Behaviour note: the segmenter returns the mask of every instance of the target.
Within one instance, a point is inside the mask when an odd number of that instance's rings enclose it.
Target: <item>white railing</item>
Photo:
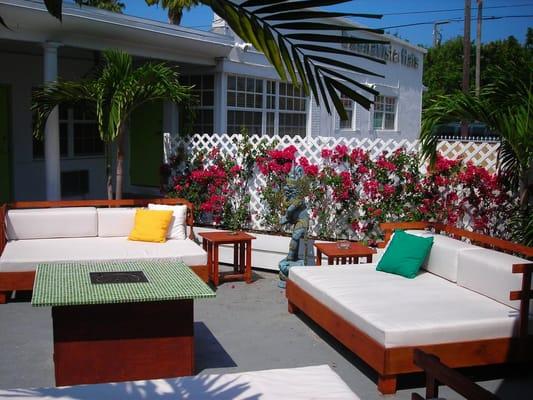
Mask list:
[[[257,147],[262,140],[268,144],[277,143],[276,148],[282,148],[293,145],[298,149],[298,157],[306,157],[312,164],[322,164],[321,149],[326,148],[333,148],[340,144],[346,145],[350,148],[359,147],[369,152],[371,157],[375,158],[385,151],[391,152],[399,148],[403,148],[409,152],[419,150],[419,142],[404,140],[396,141],[392,139],[373,139],[317,137],[283,136],[260,136],[254,135],[250,137],[250,142]],[[454,159],[463,158],[465,162],[470,161],[485,168],[491,172],[496,172],[500,143],[495,141],[485,142],[448,141],[444,140],[439,142],[438,149],[443,156]],[[190,137],[186,140],[180,139],[172,139],[170,135],[165,134],[165,155],[174,154],[179,146],[184,146],[188,154],[192,154],[198,151],[208,151],[216,147],[224,154],[229,154],[238,159],[237,146],[241,135],[225,135],[197,134]],[[260,217],[263,207],[257,189],[264,186],[264,179],[260,174],[256,174],[250,186],[252,218],[252,228],[261,229]],[[425,170],[425,165],[420,167]]]

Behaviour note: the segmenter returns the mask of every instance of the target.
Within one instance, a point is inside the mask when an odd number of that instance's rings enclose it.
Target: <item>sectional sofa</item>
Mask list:
[[[315,267],[295,267],[291,269],[286,293],[290,312],[302,311],[372,367],[378,374],[378,390],[385,395],[396,392],[397,375],[420,371],[413,361],[414,348],[436,355],[451,368],[504,363],[533,359],[532,332],[528,327],[531,305],[531,277],[533,266],[527,259],[533,258],[533,248],[519,245],[447,226],[419,222],[414,223],[383,224],[386,246],[394,229],[403,229],[415,235],[434,237],[433,245],[422,271],[413,279],[376,271],[376,264]]]
[[[193,205],[184,199],[136,199],[132,200],[65,201],[47,202],[17,202],[0,206],[0,303],[5,303],[11,291],[18,290],[32,290],[36,267],[40,263],[75,261],[95,261],[141,259],[174,259],[182,261],[193,269],[206,282],[208,278],[207,253],[193,240]],[[164,243],[153,243],[130,241],[126,238],[133,227],[136,208],[146,206],[150,203],[173,205],[185,205],[187,209],[183,232],[189,227],[189,235],[181,240],[171,238]]]

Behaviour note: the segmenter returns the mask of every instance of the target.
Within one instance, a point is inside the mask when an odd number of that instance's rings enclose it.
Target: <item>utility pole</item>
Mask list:
[[[462,88],[464,93],[468,95],[470,82],[469,79],[470,66],[471,48],[471,0],[465,0],[464,21],[464,41],[463,48],[464,46],[463,65],[463,75]],[[462,120],[461,129],[461,137],[468,137],[468,122]]]
[[[477,97],[480,93],[480,79],[481,57],[481,49],[482,43],[481,45],[482,25],[482,18],[483,0],[477,0],[477,19],[476,42],[476,55],[475,78],[475,91]]]
[[[449,20],[445,20],[443,21],[436,21],[433,26],[433,47],[439,47],[441,43],[442,37],[442,35],[439,28],[439,25],[443,25],[451,22]]]

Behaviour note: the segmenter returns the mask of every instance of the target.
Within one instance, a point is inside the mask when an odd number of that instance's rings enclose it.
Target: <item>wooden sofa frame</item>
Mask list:
[[[290,280],[287,283],[286,295],[288,300],[288,312],[293,313],[300,311],[304,313],[374,369],[378,375],[378,390],[384,394],[392,394],[396,392],[398,375],[422,371],[413,361],[414,348],[418,348],[425,352],[436,355],[447,365],[452,368],[487,365],[533,360],[533,335],[528,335],[529,299],[533,298],[533,293],[530,289],[533,270],[533,263],[513,265],[513,273],[523,273],[522,290],[510,292],[510,300],[521,300],[518,336],[513,338],[503,338],[451,343],[439,343],[428,345],[387,348],[363,332],[356,326],[347,321]],[[440,224],[425,222],[405,222],[401,223],[385,223],[380,225],[385,234],[385,240],[379,247],[384,247],[395,229],[432,229],[438,232],[442,232],[460,240],[464,237],[479,246],[497,249],[509,253],[516,253],[528,259],[533,258],[533,248]]]
[[[70,207],[145,207],[150,203],[169,205],[187,205],[187,214],[186,223],[189,227],[189,238],[194,239],[193,227],[194,223],[193,204],[185,199],[177,198],[160,198],[156,199],[132,199],[110,200],[83,200],[61,201],[23,201],[0,205],[0,255],[2,254],[7,243],[6,226],[5,220],[9,209],[17,209],[52,208]],[[35,275],[35,271],[27,271],[23,272],[0,272],[0,304],[5,304],[12,291],[18,290],[31,291],[33,287]],[[203,280],[208,282],[208,269],[207,265],[196,265],[189,267]]]

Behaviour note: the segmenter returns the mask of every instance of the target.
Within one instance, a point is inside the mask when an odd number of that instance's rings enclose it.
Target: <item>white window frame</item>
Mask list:
[[[202,111],[210,111],[212,114],[212,132],[193,132],[202,134],[207,133],[214,133],[215,129],[215,104],[216,100],[215,95],[215,75],[208,73],[192,73],[188,74],[183,74],[182,76],[184,84],[188,85],[192,84],[191,77],[200,77],[202,84],[200,88],[193,88],[191,92],[197,91],[200,99],[200,102],[192,107],[191,108],[199,113]],[[205,92],[212,92],[213,101],[213,105],[206,105],[202,104],[202,94]],[[203,82],[205,76],[212,77],[213,82],[213,86],[209,89],[205,89]]]
[[[301,114],[305,116],[305,127],[301,133],[302,137],[306,137],[309,121],[308,122],[309,108],[309,97],[305,96],[303,98],[305,102],[304,111],[300,111],[280,109],[280,81],[259,77],[236,74],[230,73],[232,74],[227,74],[226,78],[228,81],[225,95],[226,97],[226,132],[230,133],[228,128],[229,124],[228,111],[260,112],[262,113],[261,135],[271,135],[267,133],[267,113],[274,113],[274,130],[273,135],[279,135],[279,130],[280,114]],[[258,108],[232,106],[227,101],[229,86],[229,81],[230,77],[234,77],[237,79],[240,77],[253,79],[262,81],[262,107]],[[267,86],[269,81],[275,83],[275,94],[273,95],[267,93]],[[273,96],[274,102],[274,108],[267,108],[267,96]],[[289,96],[293,98],[297,98],[297,96]]]
[[[372,111],[370,121],[370,126],[373,131],[382,132],[397,132],[398,114],[398,96],[388,95],[382,94],[375,97],[375,102],[372,107]],[[393,128],[385,128],[385,115],[392,114],[394,115],[394,124]],[[394,99],[394,112],[386,111],[385,108],[387,99]],[[374,123],[376,113],[382,113],[383,115],[381,127],[376,127]],[[383,98],[383,110],[376,111],[376,106],[379,97]]]
[[[357,109],[356,102],[341,93],[339,93],[341,101],[351,101],[351,120],[349,120],[349,127],[341,127],[342,121],[339,115],[335,111],[335,115],[334,122],[335,124],[334,129],[339,132],[357,132],[356,124],[357,120],[356,119],[356,111]],[[344,108],[348,111],[347,107]]]

